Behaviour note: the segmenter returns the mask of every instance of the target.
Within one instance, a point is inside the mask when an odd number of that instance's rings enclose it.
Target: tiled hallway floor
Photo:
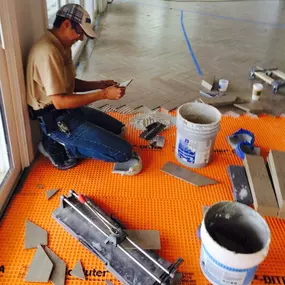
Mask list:
[[[190,42],[203,75],[215,75],[217,79],[225,78],[230,80],[229,91],[241,92],[241,96],[250,97],[252,82],[248,78],[248,68],[258,65],[264,67],[278,67],[285,70],[284,44],[285,40],[285,2],[272,0],[262,1],[199,2],[177,2],[153,0],[128,1],[120,0],[108,5],[107,11],[100,21],[98,29],[100,36],[95,42],[89,42],[80,60],[78,71],[78,76],[87,80],[113,79],[118,81],[122,81],[134,78],[133,82],[128,89],[127,95],[119,101],[113,103],[117,107],[127,104],[136,105],[143,104],[151,107],[157,104],[163,104],[173,99],[182,97],[191,100],[199,96],[200,84],[200,79],[187,46],[181,27],[181,9],[184,14],[183,22]],[[273,107],[274,115],[285,111],[285,98],[283,94],[272,97],[271,89],[268,85],[265,92],[267,96],[263,100],[269,108]],[[99,105],[105,104],[100,101]]]

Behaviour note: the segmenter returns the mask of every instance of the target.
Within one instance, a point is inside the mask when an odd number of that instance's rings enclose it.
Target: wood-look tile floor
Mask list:
[[[285,55],[284,51],[285,35],[285,2],[272,0],[264,1],[192,2],[178,2],[151,0],[119,0],[109,4],[98,28],[99,36],[97,40],[88,42],[80,59],[80,63],[77,71],[78,77],[88,80],[96,80],[113,79],[120,82],[133,78],[134,80],[128,88],[126,96],[115,102],[96,102],[93,106],[100,106],[111,103],[115,108],[130,104],[133,108],[142,105],[152,108],[165,105],[170,106],[176,99],[181,103],[199,98],[199,94],[201,78],[198,74],[187,46],[181,27],[181,10],[184,11],[184,26],[199,65],[204,75],[214,75],[216,79],[225,78],[230,80],[229,92],[239,92],[241,97],[250,98],[253,81],[248,80],[248,68],[258,65],[264,67],[277,67],[285,72]],[[275,114],[285,112],[285,89],[277,95],[272,95],[270,86],[265,86],[264,96],[261,101],[265,108]]]

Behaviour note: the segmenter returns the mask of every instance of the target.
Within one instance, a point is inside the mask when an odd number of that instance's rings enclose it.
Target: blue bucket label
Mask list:
[[[196,150],[189,145],[189,140],[187,139],[183,139],[185,140],[179,140],[178,149],[178,156],[182,159],[188,162],[189,163],[195,163],[196,151]]]
[[[200,262],[200,266],[203,273],[208,280],[212,283],[216,285],[247,285],[251,284],[258,266],[252,268],[244,269],[238,269],[227,266],[219,262],[213,257],[209,253],[206,249],[204,245],[202,245],[201,249]]]
[[[212,144],[213,142],[212,140],[202,141],[190,141],[190,140],[186,138],[180,137],[178,140],[177,155],[178,157],[188,163],[195,164],[204,163],[208,163],[210,158]]]

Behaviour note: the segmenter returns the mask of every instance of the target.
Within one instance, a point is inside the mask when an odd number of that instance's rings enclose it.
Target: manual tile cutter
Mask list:
[[[257,66],[256,68],[251,68],[249,72],[249,78],[251,79],[255,79],[253,78],[257,77],[264,81],[272,86],[272,91],[275,95],[279,90],[280,88],[285,87],[285,73],[281,71],[276,68],[264,69],[260,67]],[[281,79],[274,79],[271,77],[270,77],[272,74]]]
[[[77,194],[71,189],[68,197],[61,196],[61,200],[60,207],[53,212],[53,218],[59,223],[73,236],[102,261],[107,269],[120,281],[124,284],[140,285],[144,284],[151,285],[159,284],[168,285],[175,285],[179,283],[181,278],[181,273],[176,271],[183,261],[180,257],[172,264],[158,256],[153,250],[144,250],[129,238],[118,220],[110,217],[93,202],[85,196]],[[126,239],[135,249],[128,249],[124,248],[123,243]]]

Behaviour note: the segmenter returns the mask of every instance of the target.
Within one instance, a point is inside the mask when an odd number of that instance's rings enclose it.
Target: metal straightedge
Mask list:
[[[273,94],[276,94],[279,90],[280,88],[285,87],[285,73],[281,71],[276,68],[263,69],[263,68],[257,66],[256,68],[251,68],[249,72],[249,78],[253,80],[256,76],[257,77],[267,83],[272,86],[272,90]],[[280,79],[276,79],[272,78],[272,75],[279,78]]]
[[[128,285],[144,284],[153,285],[161,284],[166,285],[175,285],[179,283],[182,276],[177,270],[184,260],[179,257],[173,264],[165,260],[152,250],[144,250],[130,239],[119,221],[110,217],[91,200],[85,196],[77,194],[71,189],[68,197],[62,196],[60,206],[53,213],[53,218],[90,251],[98,257],[104,264],[107,269],[122,283]],[[128,249],[124,248],[123,243],[126,239],[135,249]]]

